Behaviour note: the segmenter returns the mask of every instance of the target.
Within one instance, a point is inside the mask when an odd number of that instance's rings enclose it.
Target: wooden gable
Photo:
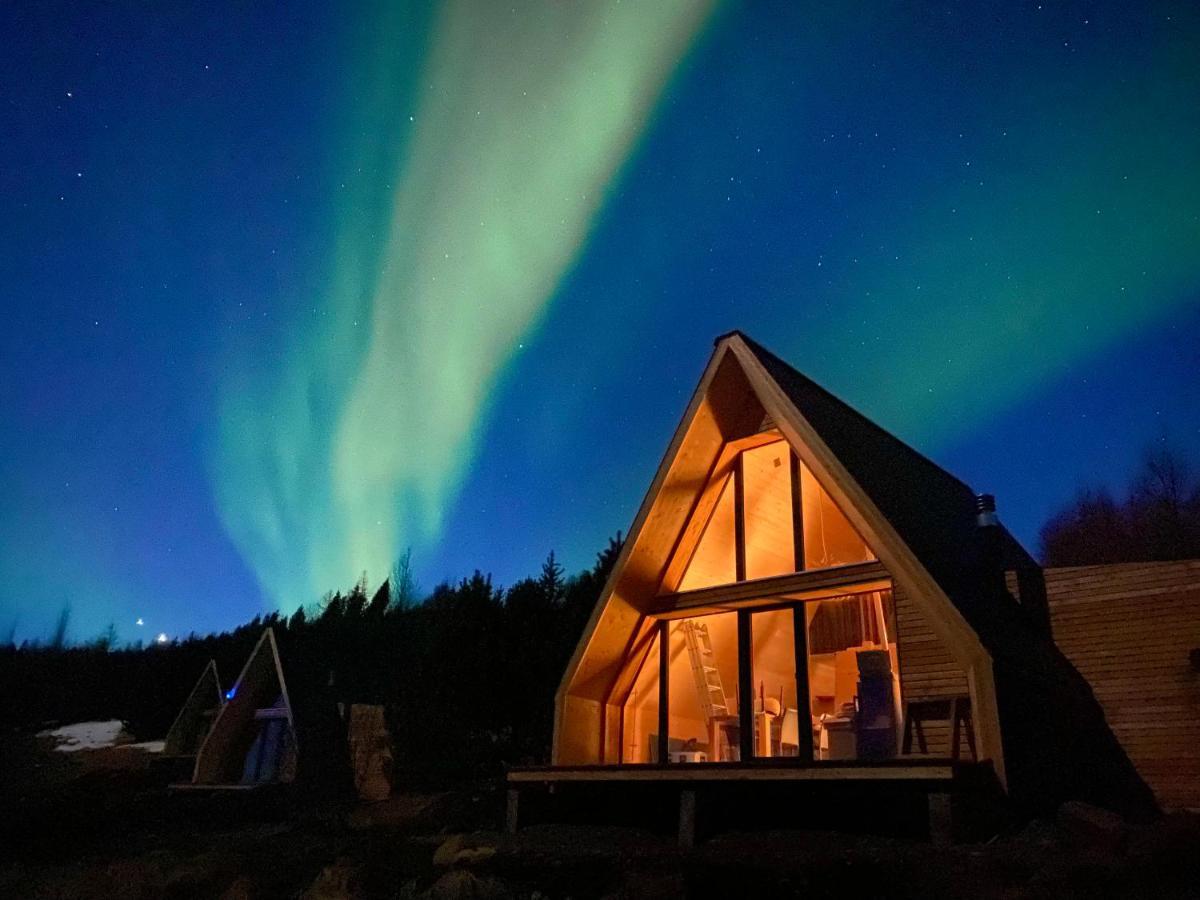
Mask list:
[[[557,764],[616,762],[619,708],[608,699],[622,694],[640,647],[644,651],[660,594],[680,588],[687,560],[721,498],[722,471],[742,449],[782,437],[871,549],[910,604],[909,622],[918,622],[957,667],[973,698],[981,755],[991,760],[1003,780],[1003,765],[990,656],[977,635],[947,595],[762,362],[755,346],[736,333],[720,339],[639,511],[619,559],[564,676],[557,698],[554,757]]]

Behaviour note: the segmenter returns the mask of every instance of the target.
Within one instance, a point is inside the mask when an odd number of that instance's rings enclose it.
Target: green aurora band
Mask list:
[[[435,11],[418,77],[410,75],[413,20],[386,4],[371,27],[351,133],[358,137],[346,151],[350,171],[365,176],[340,199],[328,287],[278,365],[232,364],[220,391],[220,423],[213,454],[214,482],[221,519],[268,594],[284,609],[308,602],[364,572],[380,582],[402,548],[433,539],[473,456],[478,424],[507,361],[537,322],[581,249],[609,189],[632,152],[672,74],[712,15],[714,3],[677,0],[649,4],[524,2],[499,4],[452,0]]]

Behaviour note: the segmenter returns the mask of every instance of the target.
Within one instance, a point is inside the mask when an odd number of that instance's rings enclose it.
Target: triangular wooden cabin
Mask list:
[[[210,730],[224,703],[215,661],[210,659],[172,724],[166,736],[162,753],[163,757],[195,757]]]
[[[225,702],[197,756],[193,779],[195,786],[236,786],[251,787],[265,784],[291,782],[296,776],[298,750],[293,712],[273,629],[268,627],[264,631],[233,686],[225,695]]]
[[[688,782],[742,779],[953,782],[964,769],[981,773],[1028,806],[1046,806],[1065,794],[1143,810],[1153,803],[1112,736],[1086,684],[1053,645],[1039,567],[995,518],[994,504],[737,331],[720,338],[629,533],[620,556],[560,684],[557,700],[552,768],[510,772],[510,784],[598,779]]]

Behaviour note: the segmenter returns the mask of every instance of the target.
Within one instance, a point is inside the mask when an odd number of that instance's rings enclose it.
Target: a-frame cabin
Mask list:
[[[267,627],[257,642],[237,680],[225,696],[225,702],[197,755],[192,784],[198,787],[234,786],[247,787],[293,781],[297,770],[297,746],[295,722],[273,629]]]
[[[166,757],[195,757],[221,709],[224,702],[215,660],[210,659],[176,717],[165,738],[162,755]]]
[[[557,691],[552,767],[510,772],[510,783],[614,779],[681,782],[729,779],[914,780],[930,783],[969,766],[1032,807],[1074,795],[1132,809],[1152,805],[1081,678],[1053,645],[1038,566],[996,519],[993,503],[736,331],[719,339]]]

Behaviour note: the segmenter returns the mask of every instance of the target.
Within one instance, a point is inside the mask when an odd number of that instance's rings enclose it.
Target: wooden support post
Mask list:
[[[930,839],[935,846],[947,846],[951,844],[953,839],[952,816],[952,799],[950,793],[931,791],[927,796]]]
[[[509,834],[516,834],[518,827],[519,801],[519,790],[513,787],[508,787],[507,794],[505,831]]]
[[[696,817],[697,799],[695,790],[685,789],[680,792],[679,815],[679,826],[678,839],[680,847],[684,849],[694,848],[696,831]]]

